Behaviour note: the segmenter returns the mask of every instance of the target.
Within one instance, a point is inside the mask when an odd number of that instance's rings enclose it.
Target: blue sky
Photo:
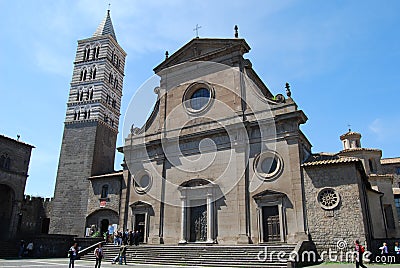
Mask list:
[[[173,0],[169,1],[87,1],[21,1],[1,1],[2,11],[0,22],[2,26],[0,57],[1,86],[0,91],[0,133],[15,138],[19,133],[22,141],[35,145],[32,155],[26,193],[49,197],[53,195],[67,101],[77,41],[91,36],[105,15],[109,2],[111,2],[111,15],[118,41],[128,54],[126,63],[122,111],[123,115],[135,90],[153,74],[152,69],[164,59],[165,49],[171,54],[195,36],[194,28],[197,23],[202,27],[199,32],[200,37],[233,37],[233,28],[236,23],[239,27],[239,35],[247,40],[252,49],[247,55],[255,69],[274,94],[283,93],[285,82],[290,82],[293,98],[309,119],[302,129],[313,145],[313,152],[338,152],[341,148],[339,136],[346,131],[350,123],[352,130],[363,133],[362,143],[363,147],[382,148],[384,157],[400,156],[400,113],[399,109],[400,45],[400,1],[348,1],[342,0],[322,1],[318,0],[300,1],[195,1]],[[115,168],[119,170],[122,157],[118,155]],[[122,130],[118,137],[118,146],[122,146]],[[149,107],[154,104],[149,100]]]

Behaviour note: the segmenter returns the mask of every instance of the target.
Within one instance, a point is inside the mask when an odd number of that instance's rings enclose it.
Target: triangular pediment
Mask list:
[[[236,38],[232,39],[212,38],[194,38],[189,42],[182,47],[177,51],[167,58],[160,64],[154,68],[154,72],[157,73],[163,69],[185,62],[192,61],[215,61],[215,59],[220,58],[225,55],[231,54],[233,56],[241,56],[246,53],[249,52],[250,48],[246,41],[243,39]]]

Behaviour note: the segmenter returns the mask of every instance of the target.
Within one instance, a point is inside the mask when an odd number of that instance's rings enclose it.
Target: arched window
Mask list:
[[[87,46],[85,50],[85,55],[84,60],[89,60],[90,54],[90,46]]]
[[[7,170],[11,169],[10,168],[10,162],[11,162],[10,158],[6,152],[5,154],[3,154],[0,158],[0,168]]]
[[[96,67],[94,67],[93,70],[92,79],[95,79],[96,77]]]
[[[93,98],[93,88],[91,88],[90,91],[90,95],[89,99],[92,100]]]
[[[97,46],[96,51],[96,60],[99,56],[100,46]]]
[[[82,101],[83,99],[83,90],[80,91],[80,96],[79,100]]]
[[[77,113],[78,112],[74,111],[74,120],[77,120]]]
[[[76,101],[79,101],[79,97],[80,95],[78,90],[76,96]]]
[[[3,168],[4,168],[6,159],[5,155],[1,155],[0,160],[0,167]]]
[[[109,189],[108,185],[103,185],[102,188],[101,194],[101,198],[107,198],[108,196],[108,187]]]
[[[84,74],[83,69],[80,74],[80,81],[83,81],[83,72]]]

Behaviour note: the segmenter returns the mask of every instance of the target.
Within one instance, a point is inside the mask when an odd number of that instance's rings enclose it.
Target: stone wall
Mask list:
[[[50,198],[34,197],[26,195],[22,203],[21,214],[21,224],[18,232],[18,236],[22,238],[25,236],[30,236],[40,234],[44,234],[48,232],[48,223],[45,221],[48,221],[50,217],[51,202],[52,200]]]
[[[340,241],[345,241],[350,249],[353,247],[354,240],[359,239],[365,246],[366,240],[366,233],[363,218],[363,200],[362,191],[360,192],[359,184],[361,179],[354,163],[337,164],[313,166],[304,167],[304,185],[306,200],[306,206],[309,234],[316,245],[319,253],[330,250],[337,250],[337,243]],[[340,195],[340,201],[338,206],[330,211],[322,208],[317,198],[319,191],[327,187],[333,189]]]

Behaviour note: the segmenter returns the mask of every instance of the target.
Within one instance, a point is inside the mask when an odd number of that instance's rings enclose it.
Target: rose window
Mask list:
[[[333,209],[338,206],[340,201],[340,197],[338,193],[333,189],[329,188],[325,188],[320,191],[318,195],[318,201],[323,209]]]

